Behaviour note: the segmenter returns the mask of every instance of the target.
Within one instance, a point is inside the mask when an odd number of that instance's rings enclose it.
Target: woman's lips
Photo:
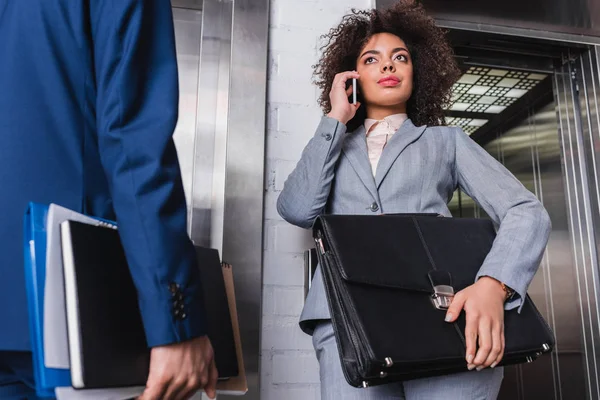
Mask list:
[[[378,83],[379,85],[389,87],[397,86],[399,83],[400,82],[399,79],[393,76],[387,76],[389,77],[384,77],[379,80]]]

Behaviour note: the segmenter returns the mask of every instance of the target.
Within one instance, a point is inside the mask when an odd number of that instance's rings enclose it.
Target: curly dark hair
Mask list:
[[[398,36],[407,44],[413,64],[413,92],[407,104],[407,114],[415,125],[445,125],[443,107],[450,100],[452,86],[460,76],[460,70],[454,57],[453,51],[445,36],[445,32],[436,26],[433,18],[427,15],[423,7],[412,0],[401,0],[386,10],[360,10],[352,9],[350,14],[344,16],[340,24],[321,37],[327,41],[321,48],[323,52],[319,63],[313,66],[314,83],[321,89],[319,104],[325,113],[332,111],[329,96],[334,77],[339,72],[356,70],[356,63],[361,51],[372,36],[379,33],[389,33]],[[354,118],[348,122],[348,129],[353,130],[365,121],[366,113],[365,106],[361,105]]]

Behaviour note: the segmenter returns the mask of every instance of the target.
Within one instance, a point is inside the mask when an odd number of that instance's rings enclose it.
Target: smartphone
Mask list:
[[[352,84],[353,88],[352,97],[352,104],[356,104],[357,102],[357,82],[356,78],[352,78]]]

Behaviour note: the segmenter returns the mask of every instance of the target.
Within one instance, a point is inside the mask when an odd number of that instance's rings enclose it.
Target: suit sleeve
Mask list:
[[[461,129],[453,129],[455,136],[455,169],[458,185],[483,208],[499,227],[492,247],[477,275],[477,279],[483,276],[490,276],[504,283],[516,292],[512,300],[506,303],[506,309],[521,308],[528,288],[539,266],[546,247],[551,229],[551,223],[548,213],[533,193],[526,188],[500,163],[469,137]]]
[[[335,167],[340,155],[347,126],[333,118],[323,116],[314,136],[309,142],[303,151],[299,162],[284,183],[284,187],[277,200],[277,210],[284,220],[294,225],[304,228],[310,228],[315,220],[322,212],[326,205],[335,173]]]
[[[121,237],[133,280],[138,291],[138,299],[149,347],[184,341],[207,333],[199,274],[195,258],[195,250],[186,232],[186,206],[177,155],[172,137],[178,116],[178,80],[172,12],[169,0],[90,0],[89,10],[97,92],[96,105],[97,133],[101,159],[109,184]]]

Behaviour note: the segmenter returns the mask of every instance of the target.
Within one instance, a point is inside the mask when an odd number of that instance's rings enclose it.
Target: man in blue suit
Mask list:
[[[206,335],[205,318],[193,246],[186,233],[186,208],[177,156],[172,138],[178,111],[178,80],[172,14],[170,0],[0,0],[0,191],[0,326],[0,399],[33,399],[30,347],[23,267],[23,216],[28,202],[55,203],[84,213],[117,220],[133,278],[137,288],[148,344],[152,348],[150,373],[143,399],[185,399],[203,387],[213,397],[217,376],[211,344]]]

